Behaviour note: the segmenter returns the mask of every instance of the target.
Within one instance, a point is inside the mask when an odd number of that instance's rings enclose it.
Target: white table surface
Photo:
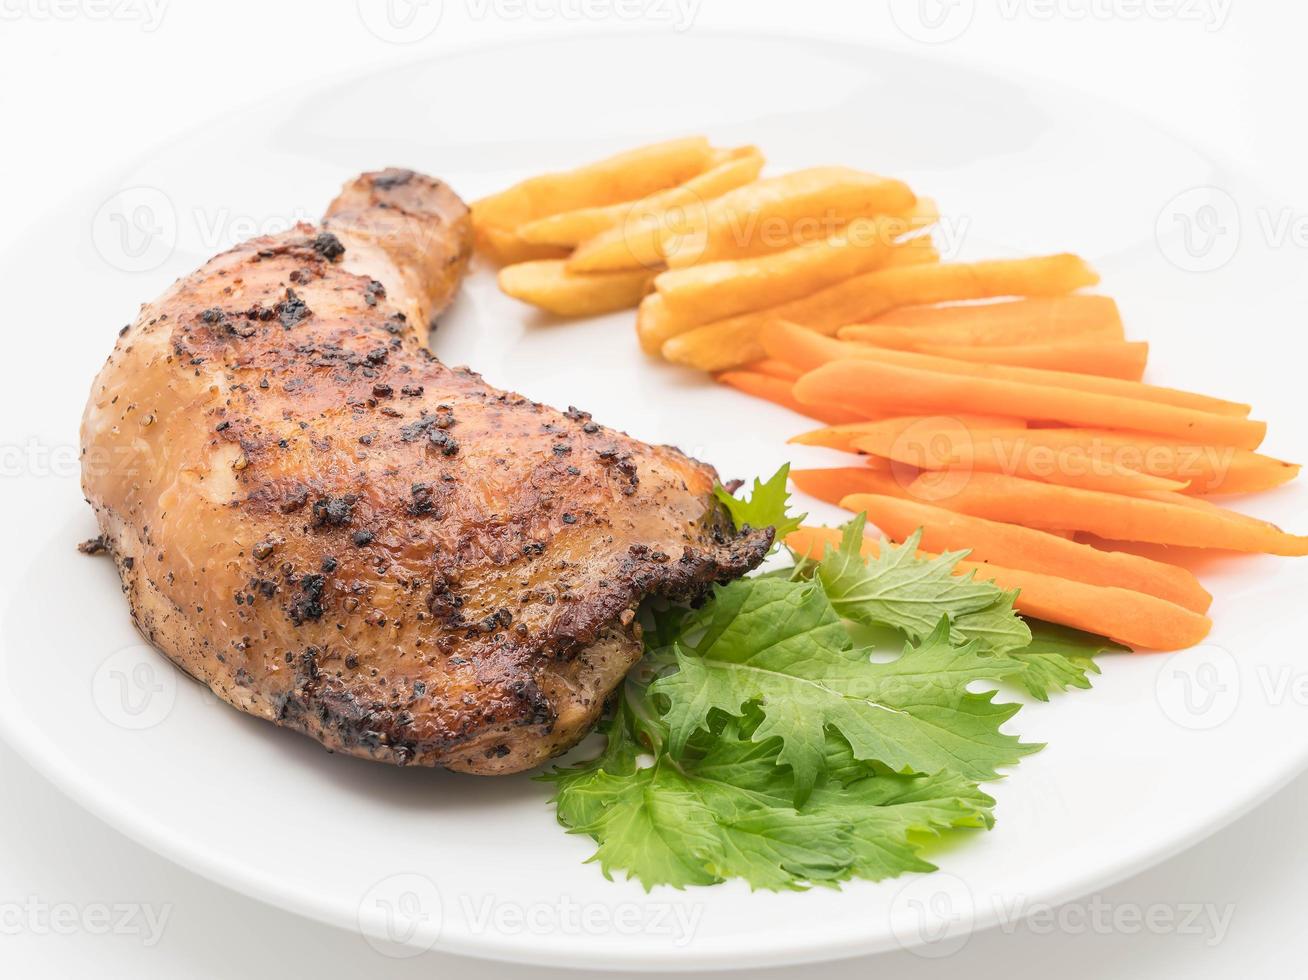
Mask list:
[[[439,4],[441,17],[427,36],[402,45],[384,41],[364,26],[388,0],[269,3],[265,0],[0,0],[0,155],[6,212],[0,223],[0,249],[22,241],[23,230],[64,195],[210,116],[257,101],[262,94],[318,77],[432,55],[450,47],[502,39],[639,29],[668,32],[745,28],[832,36],[1052,79],[1130,107],[1267,179],[1292,219],[1308,213],[1308,133],[1303,124],[1303,40],[1308,10],[1267,0],[803,0],[425,0],[425,17]],[[81,811],[6,748],[0,746],[0,977],[262,978],[267,977],[504,977],[565,975],[428,954],[408,961],[383,958],[358,936],[308,922],[229,892],[158,858]],[[1300,842],[1308,817],[1308,776],[1300,778],[1257,810],[1192,850],[1069,908],[1060,918],[976,935],[960,953],[940,961],[905,953],[806,969],[834,977],[863,977],[875,970],[894,977],[1159,977],[1298,976],[1308,945],[1300,914],[1308,904],[1308,855]],[[33,371],[0,360],[0,394],[9,418],[35,394]],[[149,933],[139,912],[119,930],[96,919],[100,906],[146,906],[159,918],[159,936]],[[13,555],[46,535],[17,522],[5,532]],[[8,504],[20,503],[26,487],[1,482]],[[23,561],[0,562],[0,586],[6,585]],[[8,420],[0,444],[13,445],[22,433]],[[929,44],[913,24],[940,24]],[[1137,930],[1136,918],[1163,924]]]

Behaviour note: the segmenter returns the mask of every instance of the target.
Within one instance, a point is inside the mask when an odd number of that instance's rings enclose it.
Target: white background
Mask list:
[[[1293,4],[1249,0],[922,0],[928,17],[942,16],[947,40],[925,45],[897,26],[915,21],[919,2],[763,2],[752,0],[447,0],[431,33],[409,44],[387,43],[364,26],[382,4],[153,0],[0,0],[0,122],[6,214],[0,225],[0,250],[22,241],[24,229],[73,190],[213,116],[255,103],[267,92],[373,66],[431,56],[456,45],[585,31],[652,30],[667,34],[669,70],[694,70],[676,60],[680,33],[740,27],[838,37],[1057,80],[1140,112],[1265,179],[1296,214],[1308,206],[1308,132],[1303,124],[1303,41],[1308,14]],[[0,911],[31,900],[85,911],[99,904],[146,903],[169,912],[161,940],[152,946],[133,933],[99,935],[99,928],[16,929],[0,914],[0,977],[398,977],[554,975],[430,955],[405,961],[385,959],[356,936],[306,922],[244,899],[174,867],[109,830],[68,802],[8,750],[0,748]],[[1308,859],[1300,842],[1308,817],[1308,777],[1209,841],[1101,895],[1113,908],[1178,909],[1210,903],[1232,914],[1221,940],[1212,929],[1106,929],[1077,917],[1049,930],[1032,926],[974,936],[964,951],[939,963],[906,953],[816,969],[832,975],[1019,977],[1159,977],[1292,976],[1308,952],[1300,911],[1308,904]],[[43,366],[4,364],[6,412],[33,411],[38,403],[11,404],[15,369],[39,374]],[[0,273],[6,291],[23,287]]]

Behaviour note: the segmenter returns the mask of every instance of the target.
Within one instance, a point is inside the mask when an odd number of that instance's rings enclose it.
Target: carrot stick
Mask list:
[[[1267,427],[1261,422],[1117,395],[1028,383],[1004,378],[966,376],[863,359],[828,362],[795,382],[794,395],[801,403],[823,407],[839,407],[868,417],[881,413],[984,412],[1079,425],[1132,429],[1245,449],[1258,448]],[[1105,383],[1113,379],[1094,379]]]
[[[1274,488],[1294,479],[1301,467],[1264,455],[1228,447],[1170,441],[1150,434],[1079,428],[987,427],[965,422],[962,417],[922,419],[911,431],[916,443],[946,457],[954,452],[957,441],[972,444],[984,440],[993,444],[993,452],[1012,454],[1014,445],[1019,443],[1028,451],[1056,455],[1084,466],[1105,459],[1150,475],[1188,482],[1183,492],[1191,494],[1224,493],[1245,493]],[[853,440],[865,436],[894,440],[903,438],[906,429],[892,418],[876,422],[860,423],[826,437],[811,434],[827,441],[808,443],[826,445],[839,438],[852,447]],[[807,436],[797,436],[790,441],[804,441]]]
[[[975,573],[977,579],[991,581],[1004,590],[1018,590],[1014,606],[1024,615],[1104,636],[1137,649],[1175,650],[1201,643],[1212,627],[1208,617],[1154,596],[1117,587],[1087,584],[1031,571],[963,561],[955,567],[955,574]],[[785,545],[800,555],[820,560],[827,547],[839,545],[840,531],[827,528],[802,528],[786,536]],[[865,557],[879,555],[879,542],[866,537],[861,549]]]
[[[797,380],[803,373],[800,369],[781,361],[773,359],[765,359],[746,366],[745,370],[769,375],[774,377],[792,381]]]
[[[1290,534],[1269,523],[1179,494],[1154,492],[1129,496],[1057,485],[1005,475],[977,471],[953,487],[948,495],[939,494],[927,483],[917,492],[917,481],[906,492],[913,499],[929,499],[941,507],[978,517],[1035,527],[1089,532],[1103,538],[1293,556],[1308,555],[1308,537]]]
[[[924,503],[882,495],[855,494],[842,500],[842,508],[867,514],[869,520],[892,540],[904,542],[917,528],[923,528],[922,547],[930,551],[970,550],[969,560],[1046,574],[1094,585],[1114,586],[1153,595],[1200,613],[1207,612],[1213,598],[1190,571],[1180,567],[1124,553],[1104,551],[1040,530],[960,514]]]
[[[928,470],[978,470],[1003,473],[1062,485],[1120,493],[1138,493],[1151,490],[1183,490],[1186,483],[1144,473],[1122,464],[1109,455],[1090,455],[1074,447],[1055,450],[1031,444],[1024,432],[1014,437],[1004,437],[994,430],[972,430],[951,420],[929,419],[917,426],[904,429],[882,423],[868,425],[864,434],[852,441],[856,450]]]
[[[874,421],[864,421],[826,427],[795,436],[787,441],[792,444],[819,446],[851,452],[860,452],[854,444],[859,437],[879,430],[873,427],[892,426],[896,432],[901,432],[908,428],[931,422],[939,423],[941,419],[922,416],[908,416]],[[971,430],[996,429],[1021,431],[1025,424],[1022,420],[996,416],[966,415],[952,415],[949,421]]]
[[[863,418],[853,413],[833,408],[817,408],[800,404],[793,396],[793,381],[761,373],[742,371],[728,371],[716,375],[717,380],[747,394],[767,400],[800,414],[831,424],[845,423]]]
[[[1103,376],[1139,382],[1145,371],[1148,355],[1148,344],[1144,342],[1088,341],[1053,344],[1001,346],[975,346],[948,344],[918,343],[912,349],[920,353],[964,361],[988,363]]]
[[[1208,413],[1241,417],[1248,416],[1250,406],[1195,393],[1109,377],[998,364],[977,363],[909,351],[893,350],[832,339],[790,323],[775,323],[764,328],[759,339],[769,357],[784,360],[804,370],[810,370],[830,361],[852,359],[978,378],[1018,382],[1173,405]]]
[[[792,321],[830,335],[841,326],[863,320],[898,306],[1012,295],[1056,295],[1098,283],[1098,276],[1080,257],[1064,254],[1036,258],[969,263],[938,263],[929,261],[877,270],[854,277],[797,300],[665,336],[661,351],[666,359],[708,370],[729,368],[763,357],[757,334],[764,324],[781,320]],[[930,257],[911,248],[895,248],[891,256],[903,254],[903,260],[914,261]]]
[[[858,466],[829,468],[791,470],[789,476],[795,489],[819,500],[839,506],[840,501],[851,494],[862,493],[872,493],[886,495],[901,495],[906,492],[904,484],[890,472],[869,467]]]

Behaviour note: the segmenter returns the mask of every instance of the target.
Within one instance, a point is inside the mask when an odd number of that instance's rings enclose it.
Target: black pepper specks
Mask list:
[[[456,439],[445,429],[433,428],[429,433],[428,437],[431,444],[440,451],[443,456],[450,457],[458,454],[460,448]]]
[[[349,495],[344,496],[320,498],[313,503],[312,509],[314,526],[342,526],[348,524],[352,518],[353,505],[356,498]]]
[[[376,189],[388,190],[409,183],[415,175],[412,170],[402,169],[390,169],[372,179]]]
[[[326,582],[325,577],[320,574],[306,574],[300,581],[300,592],[295,595],[288,610],[288,614],[293,623],[298,626],[307,621],[320,619],[324,611],[322,600]]]
[[[330,232],[319,232],[311,242],[312,249],[323,258],[329,261],[334,261],[345,253],[345,247],[335,235]]]
[[[273,311],[276,315],[284,328],[289,329],[295,326],[311,316],[312,312],[306,303],[292,290],[288,288],[283,300],[276,304]]]

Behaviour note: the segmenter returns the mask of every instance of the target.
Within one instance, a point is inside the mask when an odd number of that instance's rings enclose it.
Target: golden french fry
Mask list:
[[[651,354],[661,353],[665,343],[672,338],[696,329],[696,325],[692,320],[679,316],[667,307],[659,293],[654,293],[643,300],[637,316],[637,331],[642,349]],[[886,268],[938,262],[939,255],[929,239],[921,238],[898,243],[890,251],[885,263]],[[747,313],[719,322],[731,323],[751,315]]]
[[[549,173],[527,179],[499,193],[473,202],[471,211],[476,247],[495,261],[509,262],[524,254],[539,253],[542,246],[521,240],[515,231],[521,225],[556,213],[635,200],[679,183],[704,170],[714,158],[714,151],[703,136],[672,140],[628,151],[572,170]]]
[[[636,306],[649,289],[654,272],[647,270],[614,273],[576,274],[569,271],[564,260],[536,260],[505,266],[498,273],[498,282],[501,290],[511,296],[561,316],[590,316]]]
[[[919,196],[914,206],[903,217],[896,233],[896,237],[903,237],[918,234],[938,222],[941,216],[937,202],[931,197]]]
[[[664,212],[697,204],[756,179],[764,163],[763,157],[756,147],[749,146],[715,153],[726,153],[727,157],[681,184],[652,194],[635,201],[579,209],[545,217],[521,226],[516,230],[519,237],[530,243],[563,246],[589,245],[591,240],[605,232],[626,224],[630,227],[654,219],[653,228],[659,227],[658,219]],[[573,261],[573,271],[608,271],[663,263],[656,252],[650,262],[637,262],[627,255],[620,256],[619,263],[597,264]]]
[[[519,238],[515,231],[484,224],[474,226],[474,243],[476,252],[487,257],[493,262],[502,266],[529,261],[564,258],[570,251],[564,247],[528,243]]]
[[[655,208],[639,207],[621,224],[611,228],[578,246],[569,261],[574,271],[605,271],[662,265],[661,241],[668,229],[683,229],[703,212],[708,202],[732,190],[756,180],[764,162],[762,155],[754,152],[726,162],[684,184],[686,192],[668,191],[668,198]]]
[[[636,325],[637,335],[641,347],[644,352],[651,355],[658,355],[665,341],[683,330],[676,319],[670,316],[660,296],[655,292],[643,297],[637,310]]]
[[[749,258],[725,260],[666,271],[656,278],[654,285],[670,312],[692,326],[776,305],[811,294],[843,280],[885,266],[896,236],[903,234],[908,226],[904,218],[862,218],[851,222],[834,235],[787,250]]]
[[[725,370],[766,356],[756,337],[764,324],[784,319],[832,336],[840,326],[872,317],[894,307],[1006,296],[1055,295],[1098,283],[1098,276],[1078,255],[1064,254],[1034,258],[961,263],[902,265],[855,276],[801,299],[707,324],[672,336],[660,348],[665,359],[707,370]]]
[[[855,218],[882,215],[907,215],[917,202],[910,188],[900,181],[841,167],[818,167],[755,182],[729,192],[709,203],[685,228],[664,229],[659,250],[671,268],[730,258],[742,258],[783,250],[829,235]]]

